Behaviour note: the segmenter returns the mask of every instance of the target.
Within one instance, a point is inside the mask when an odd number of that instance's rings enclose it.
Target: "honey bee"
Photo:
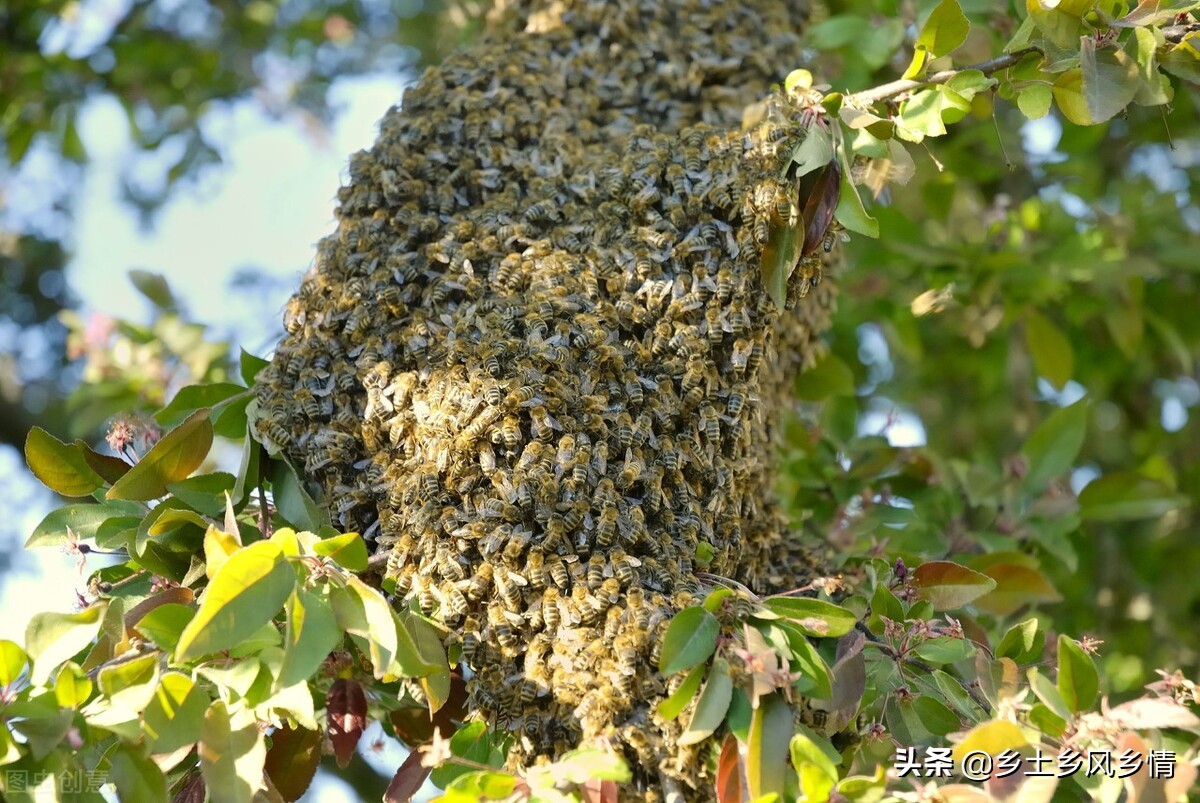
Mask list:
[[[541,612],[546,628],[551,631],[557,630],[561,626],[562,620],[559,605],[559,588],[547,587],[544,591],[542,597],[542,605]]]
[[[547,569],[554,584],[560,589],[564,590],[569,586],[570,578],[566,565],[556,555],[548,564]]]

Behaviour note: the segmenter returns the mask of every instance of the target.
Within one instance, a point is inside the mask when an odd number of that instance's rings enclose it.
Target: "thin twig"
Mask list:
[[[856,627],[869,642],[873,644],[889,657],[898,662],[902,662],[922,671],[932,674],[936,668],[922,661],[900,656],[894,648],[872,633],[862,622],[857,622]],[[955,679],[969,697],[986,713],[990,715],[992,713],[990,704],[973,688],[963,680],[947,673],[946,674]]]

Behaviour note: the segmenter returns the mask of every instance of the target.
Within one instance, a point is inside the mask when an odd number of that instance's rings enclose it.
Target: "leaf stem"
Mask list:
[[[1014,52],[997,57],[981,63],[960,68],[940,71],[921,79],[902,79],[848,95],[845,101],[854,106],[865,106],[903,94],[922,87],[943,84],[963,72],[977,70],[987,75],[1003,70],[1015,65],[1025,56],[1031,53],[1043,53],[1039,48],[1031,46]]]

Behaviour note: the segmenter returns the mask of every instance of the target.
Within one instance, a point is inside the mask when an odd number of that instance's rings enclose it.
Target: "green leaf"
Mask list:
[[[339,565],[348,570],[356,572],[364,572],[368,564],[368,554],[365,542],[358,533],[353,532],[336,535],[317,541],[313,545],[313,550],[315,554],[331,558]]]
[[[1021,449],[1029,466],[1024,479],[1025,488],[1037,493],[1046,487],[1049,481],[1065,475],[1074,464],[1082,447],[1086,433],[1089,410],[1088,400],[1082,399],[1067,407],[1057,409],[1036,428]]]
[[[154,414],[154,419],[165,428],[175,426],[197,410],[213,408],[234,397],[247,392],[246,388],[233,383],[205,383],[186,386],[179,390],[169,404]]]
[[[1090,36],[1081,39],[1081,49],[1082,93],[1087,104],[1090,116],[1095,123],[1105,122],[1128,107],[1138,92],[1139,82],[1138,67],[1131,57],[1121,49],[1107,48],[1098,51],[1096,40]]]
[[[107,499],[151,500],[167,494],[167,485],[185,479],[202,464],[207,456],[213,440],[213,429],[208,417],[208,410],[198,410],[176,428],[170,431],[123,477],[108,490]]]
[[[852,630],[858,618],[854,613],[840,606],[813,598],[783,596],[767,598],[764,605],[770,610],[794,622],[805,634],[816,637],[839,637]]]
[[[1040,658],[1045,640],[1045,632],[1039,629],[1039,624],[1037,618],[1031,618],[1009,628],[996,648],[995,653],[996,657],[1006,657],[1010,658],[1019,664],[1031,663],[1036,661]]]
[[[798,732],[790,740],[790,755],[792,763],[799,776],[800,788],[807,800],[829,800],[831,792],[839,777],[837,766],[840,762],[840,755],[824,740],[812,733]],[[837,763],[829,754],[830,750],[838,758]]]
[[[922,597],[930,602],[936,610],[942,611],[960,608],[993,589],[997,583],[989,577],[959,564],[947,561],[931,561],[918,566],[912,573],[913,583],[920,592]]]
[[[1071,712],[1058,689],[1049,679],[1035,668],[1030,668],[1027,673],[1027,679],[1031,689],[1035,695],[1055,716],[1059,717],[1064,720],[1071,718]]]
[[[176,672],[168,672],[162,676],[154,695],[143,713],[143,730],[147,744],[151,752],[157,754],[168,754],[200,740],[206,711],[210,703],[209,697],[202,687],[187,675]]]
[[[248,387],[253,387],[257,374],[264,368],[270,364],[268,360],[252,355],[243,349],[241,349],[239,363],[239,372],[242,379]]]
[[[1162,68],[1167,71],[1186,81],[1194,83],[1200,82],[1200,33],[1192,31],[1185,36],[1180,42],[1170,49],[1162,61]]]
[[[315,502],[303,487],[299,477],[291,465],[286,460],[273,460],[271,464],[270,478],[274,502],[280,516],[289,524],[298,530],[316,532],[323,526],[329,525],[327,513]]]
[[[931,733],[937,736],[945,736],[961,729],[962,723],[958,716],[943,703],[933,696],[922,695],[912,700],[912,709],[923,727]]]
[[[829,353],[812,367],[801,372],[795,382],[794,388],[798,398],[807,401],[821,401],[834,396],[854,396],[856,388],[852,371],[841,359]]]
[[[663,644],[658,669],[665,675],[671,675],[698,665],[706,661],[715,649],[720,627],[717,618],[701,607],[691,607],[681,611],[673,617],[663,638]]]
[[[918,143],[925,137],[936,137],[945,135],[946,131],[942,114],[945,107],[946,96],[941,92],[941,86],[918,91],[901,103],[897,122],[899,127],[898,133],[906,139]]]
[[[1081,34],[1084,30],[1083,18],[1094,6],[1096,0],[1026,0],[1026,9],[1036,28],[1052,42],[1062,48],[1071,48],[1077,46]]]
[[[68,710],[62,710],[43,717],[33,716],[11,723],[11,727],[24,738],[25,746],[34,760],[40,761],[51,755],[62,742],[71,726],[75,712]]]
[[[752,713],[747,745],[748,751],[746,766],[747,778],[751,799],[756,799],[764,795],[773,793],[782,797],[785,793],[793,716],[790,707],[778,694],[771,694],[761,699],[759,706]]]
[[[42,428],[35,426],[28,433],[24,449],[27,464],[36,478],[51,490],[63,496],[74,497],[87,496],[104,485],[104,479],[91,468],[83,454],[75,445],[63,443]]]
[[[251,803],[255,792],[261,787],[266,751],[263,737],[252,720],[235,725],[223,701],[213,701],[205,714],[197,752],[209,799],[226,803]]]
[[[835,219],[847,230],[877,239],[879,235],[879,225],[876,219],[868,215],[856,189],[849,179],[850,173],[843,164],[841,189],[838,203],[835,213]]]
[[[296,575],[277,544],[270,542],[257,542],[228,557],[204,593],[198,612],[181,634],[176,650],[176,661],[182,663],[198,657],[233,647],[273,619],[295,587]]]
[[[797,686],[801,692],[810,697],[823,700],[831,699],[832,693],[832,672],[824,660],[799,627],[787,621],[781,620],[773,624],[786,634],[790,653],[789,660],[792,670],[800,674]]]
[[[17,680],[27,665],[28,657],[20,645],[10,640],[0,638],[0,686],[9,686]]]
[[[167,311],[174,310],[177,305],[168,283],[162,275],[144,270],[135,269],[129,271],[129,277],[136,289],[161,310]]]
[[[1057,688],[1070,711],[1074,713],[1080,713],[1089,710],[1097,696],[1099,688],[1098,674],[1092,659],[1076,641],[1061,633],[1058,638],[1058,663]]]
[[[1090,482],[1079,495],[1080,512],[1083,520],[1104,522],[1155,518],[1188,504],[1188,499],[1175,493],[1162,482],[1134,472],[1118,472],[1104,475]]]
[[[1134,102],[1143,106],[1154,106],[1167,104],[1173,99],[1174,93],[1169,79],[1159,71],[1157,61],[1158,38],[1155,31],[1139,27],[1134,30],[1134,38],[1131,43],[1131,56],[1137,65],[1139,79]]]
[[[729,671],[728,662],[716,657],[690,721],[683,734],[677,742],[681,745],[695,744],[707,738],[723,723],[732,698],[733,683]]]
[[[1016,97],[1018,107],[1024,116],[1030,120],[1039,119],[1045,116],[1049,111],[1053,98],[1052,88],[1045,84],[1030,84],[1020,89]]]
[[[912,652],[918,657],[927,662],[940,665],[954,663],[969,657],[976,652],[973,643],[967,639],[943,636],[930,639],[916,647]]]
[[[237,478],[226,472],[214,472],[190,477],[181,481],[167,484],[167,489],[172,495],[195,510],[205,515],[215,517],[222,516],[225,510],[225,495],[227,491],[231,493]]]
[[[333,609],[340,628],[351,635],[364,640],[377,678],[395,675],[422,677],[438,671],[443,667],[424,661],[411,635],[399,622],[394,611],[381,593],[366,584],[356,576],[350,575],[344,589],[340,589],[333,595]]]
[[[326,657],[342,640],[342,633],[339,629],[332,606],[327,596],[315,590],[299,587],[288,601],[286,608],[286,625],[283,667],[280,672],[277,684],[281,687],[286,687],[314,676]]]
[[[674,693],[660,703],[657,710],[659,716],[664,719],[671,720],[679,716],[695,696],[704,675],[704,664],[693,667]]]
[[[466,724],[455,732],[450,741],[451,755],[479,764],[489,764],[496,767],[504,760],[496,761],[494,746],[485,723],[477,721]],[[437,786],[445,788],[459,776],[472,772],[474,768],[453,763],[447,763],[434,769],[430,777]]]
[[[195,615],[195,610],[190,606],[178,603],[166,603],[153,609],[135,623],[136,630],[155,643],[160,649],[173,652],[177,647],[179,639],[184,629]]]
[[[926,50],[932,58],[940,58],[956,50],[967,38],[970,28],[969,22],[956,0],[943,0],[934,9],[924,24],[916,40],[916,48]]]
[[[123,803],[164,803],[169,799],[167,791],[167,781],[161,769],[150,759],[141,755],[134,747],[126,745],[119,745],[106,755],[109,765],[108,781],[114,784],[118,798]]]
[[[1051,322],[1031,308],[1026,315],[1025,337],[1036,370],[1057,389],[1061,390],[1070,379],[1073,373],[1074,354],[1069,340]]]
[[[34,686],[44,684],[58,666],[91,644],[99,632],[103,615],[108,606],[104,601],[76,613],[41,612],[34,615],[27,626],[25,638],[26,649],[32,661],[30,681]]]

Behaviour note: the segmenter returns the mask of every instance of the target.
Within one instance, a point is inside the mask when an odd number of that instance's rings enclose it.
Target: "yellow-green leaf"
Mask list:
[[[104,479],[91,468],[81,451],[75,445],[62,442],[42,428],[35,426],[28,433],[24,449],[27,464],[36,478],[51,490],[63,496],[74,497],[87,496],[104,485]]]
[[[973,752],[978,751],[994,756],[1006,750],[1018,749],[1027,745],[1027,741],[1019,726],[1007,720],[993,720],[982,724],[970,730],[960,742],[953,748],[953,756],[956,764],[961,764],[964,757]]]
[[[366,545],[361,536],[355,532],[336,535],[313,543],[313,550],[316,554],[333,559],[337,564],[350,571],[361,572],[367,568],[368,556]]]
[[[748,736],[747,779],[751,798],[755,799],[763,795],[773,793],[783,796],[785,792],[793,717],[790,707],[777,693],[762,698],[759,706],[753,710]]]
[[[0,639],[0,686],[7,686],[16,681],[24,670],[28,660],[25,651],[15,642],[5,639]]]
[[[282,688],[310,678],[314,675],[328,654],[341,642],[342,637],[329,598],[319,591],[301,587],[296,589],[286,606],[286,627],[283,665],[277,683]]]
[[[1082,71],[1078,68],[1073,68],[1064,72],[1056,79],[1052,88],[1054,98],[1062,114],[1071,122],[1077,125],[1086,126],[1091,125],[1095,122],[1082,92]]]
[[[1020,89],[1016,99],[1018,107],[1024,116],[1030,120],[1043,118],[1049,111],[1053,98],[1052,88],[1048,85],[1040,84],[1031,84]]]
[[[235,724],[223,701],[212,702],[205,715],[197,751],[209,799],[223,803],[250,803],[256,791],[261,788],[266,751],[263,737],[252,720]]]
[[[34,615],[27,626],[25,640],[26,649],[31,660],[30,682],[35,685],[45,684],[53,670],[89,645],[99,632],[103,615],[107,608],[107,603],[101,602],[77,613],[68,614],[53,612],[43,612]]]
[[[166,754],[194,743],[200,739],[205,714],[210,702],[208,694],[188,676],[177,672],[170,672],[163,675],[152,699],[144,710],[142,725],[145,738],[151,752],[157,754]]]
[[[970,25],[957,0],[943,0],[934,9],[924,24],[916,41],[916,48],[926,50],[932,58],[939,58],[952,52],[962,45],[969,33]]]
[[[839,776],[836,764],[830,754],[837,756],[837,752],[828,743],[822,744],[817,741],[818,737],[810,732],[797,732],[790,740],[790,753],[793,766],[798,772],[801,789],[807,800],[826,800],[837,781]]]
[[[296,575],[277,544],[269,542],[256,542],[231,556],[216,574],[204,594],[198,612],[181,634],[176,650],[176,662],[184,662],[208,654],[233,647],[273,619],[295,587]]]
[[[83,671],[75,663],[69,662],[61,667],[55,679],[54,686],[55,699],[61,708],[77,708],[86,703],[93,690],[93,683]]]
[[[167,485],[185,479],[202,464],[207,456],[213,441],[213,429],[208,417],[209,410],[199,410],[190,416],[176,428],[170,431],[127,473],[108,490],[106,498],[145,501],[160,497],[167,493]]]

